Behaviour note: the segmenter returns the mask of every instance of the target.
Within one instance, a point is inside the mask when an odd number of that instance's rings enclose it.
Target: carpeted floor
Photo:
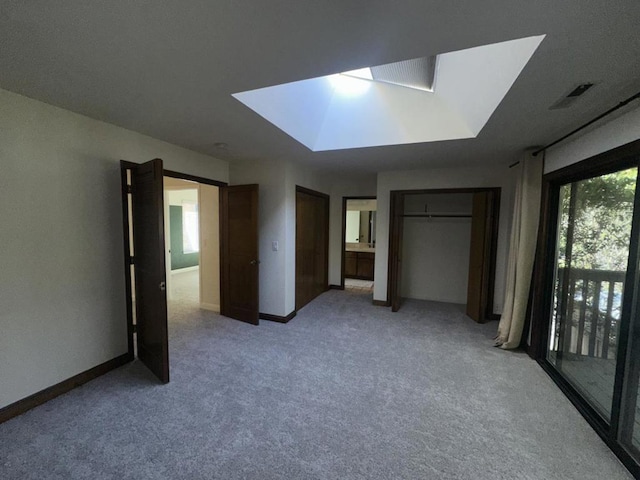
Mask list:
[[[460,306],[409,300],[397,314],[371,304],[370,294],[331,290],[307,306],[287,325],[262,321],[258,328],[197,309],[194,294],[173,302],[170,308],[171,384],[160,386],[141,364],[133,362],[0,426],[0,478],[7,479],[484,479],[615,479],[632,478],[537,364],[523,354],[507,352],[491,347],[496,324],[476,325],[463,315]]]

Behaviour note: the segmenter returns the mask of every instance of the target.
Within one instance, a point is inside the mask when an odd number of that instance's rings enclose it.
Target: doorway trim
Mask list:
[[[163,175],[169,177],[190,181],[220,187],[224,187],[228,186],[228,183],[211,179],[206,178],[174,171],[163,169]]]
[[[341,280],[339,285],[331,286],[331,288],[342,290],[346,289],[345,288],[345,264],[346,234],[346,220],[347,202],[350,200],[375,200],[378,198],[375,196],[350,196],[346,197],[342,197],[342,217],[341,240]]]
[[[402,220],[395,206],[403,204],[405,195],[428,194],[459,194],[468,193],[491,192],[495,195],[495,201],[493,207],[493,221],[491,227],[491,241],[489,259],[489,275],[487,291],[485,320],[499,320],[499,315],[493,313],[495,288],[495,277],[499,223],[501,192],[501,187],[475,187],[473,188],[416,189],[406,190],[390,190],[389,239],[387,272],[387,298],[385,304],[387,306],[391,305],[393,289],[398,289],[398,276],[395,272],[396,268],[393,260],[400,249],[398,229]]]

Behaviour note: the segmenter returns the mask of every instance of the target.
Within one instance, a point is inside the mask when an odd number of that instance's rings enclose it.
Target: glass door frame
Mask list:
[[[632,446],[630,441],[634,423],[633,419],[638,388],[638,374],[640,370],[640,307],[638,285],[639,276],[638,261],[640,257],[640,183],[637,179],[627,268],[621,314],[611,419],[610,425],[559,372],[547,359],[554,292],[554,277],[558,231],[560,188],[571,183],[635,167],[640,167],[640,140],[639,140],[546,174],[543,178],[540,226],[538,236],[536,259],[533,276],[533,291],[531,307],[531,336],[528,354],[537,361],[611,449],[636,478],[640,478],[640,465],[633,457],[640,459],[640,450]],[[621,438],[628,441],[627,446],[622,443]],[[628,349],[631,341],[635,348]]]

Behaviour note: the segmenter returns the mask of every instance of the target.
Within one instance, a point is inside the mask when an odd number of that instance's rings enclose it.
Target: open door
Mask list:
[[[164,383],[169,382],[168,336],[165,257],[163,185],[163,169],[162,160],[156,159],[139,165],[127,164],[131,174],[132,211],[135,281],[135,300],[137,343],[138,358]]]
[[[490,291],[490,283],[494,281],[492,277],[493,267],[492,250],[495,225],[495,194],[491,191],[475,192],[473,196],[470,254],[466,314],[473,320],[480,323],[486,321],[490,313],[488,308],[492,303],[489,297]]]
[[[221,187],[220,210],[221,227],[220,234],[221,262],[221,315],[257,325],[259,321],[259,292],[258,288],[259,278],[258,239],[258,185],[240,185],[236,186]]]
[[[404,231],[404,195],[398,192],[392,192],[391,201],[391,208],[392,224],[390,234],[390,248],[389,253],[391,257],[389,273],[389,290],[388,294],[391,305],[392,312],[398,312],[401,302],[401,283],[402,261],[403,229]]]

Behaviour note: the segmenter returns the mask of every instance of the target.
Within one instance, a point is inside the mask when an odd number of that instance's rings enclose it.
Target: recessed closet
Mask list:
[[[399,310],[403,298],[417,299],[460,304],[465,305],[467,315],[479,323],[491,317],[493,306],[493,291],[497,229],[497,216],[499,209],[499,189],[460,189],[454,190],[392,191],[389,268],[389,295],[393,311]]]

